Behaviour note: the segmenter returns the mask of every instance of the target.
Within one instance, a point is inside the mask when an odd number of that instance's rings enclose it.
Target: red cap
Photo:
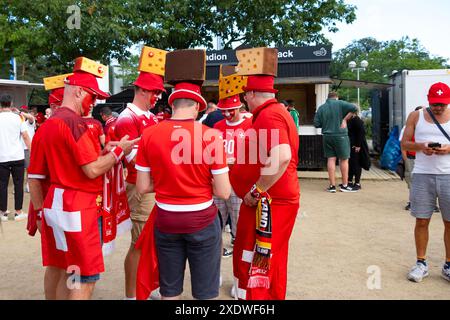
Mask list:
[[[177,99],[190,99],[195,101],[199,103],[200,107],[199,112],[204,111],[207,104],[205,99],[201,96],[200,85],[187,82],[181,82],[176,84],[174,90],[169,97],[168,100],[169,105],[172,106],[173,101]]]
[[[74,75],[69,76],[65,79],[65,83],[70,85],[79,86],[90,89],[91,90],[97,95],[97,99],[102,100],[103,100],[109,97],[109,94],[104,92],[100,90],[98,85],[97,78],[93,75],[89,73],[81,71],[76,71],[72,74]]]
[[[239,94],[237,95],[235,95],[219,100],[218,105],[218,109],[223,110],[228,110],[240,108],[242,105],[241,101],[240,100]]]
[[[450,104],[450,90],[449,86],[444,83],[440,82],[439,82],[432,85],[429,90],[428,97],[429,104],[439,104],[437,103],[446,104]]]
[[[245,92],[252,91],[276,93],[279,91],[273,88],[274,84],[274,78],[273,76],[261,75],[250,75],[247,79],[247,84],[243,89]]]
[[[157,90],[165,92],[163,77],[162,76],[147,72],[141,71],[138,77],[134,83],[133,84],[143,89],[151,91],[155,91]]]
[[[62,102],[64,93],[64,87],[60,88],[58,88],[51,91],[49,95],[48,102],[49,106],[53,104],[60,106]]]

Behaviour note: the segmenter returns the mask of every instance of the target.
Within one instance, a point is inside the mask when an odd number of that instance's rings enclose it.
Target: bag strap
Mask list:
[[[427,111],[430,116],[435,124],[436,124],[439,129],[448,140],[450,141],[450,137],[446,131],[445,131],[441,125],[437,120],[433,114],[430,108],[426,108]]]

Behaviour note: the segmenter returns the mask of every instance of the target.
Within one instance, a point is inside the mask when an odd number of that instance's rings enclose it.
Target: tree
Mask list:
[[[120,0],[66,0],[22,1],[0,0],[0,44],[4,49],[0,57],[0,61],[7,61],[13,56],[21,63],[26,64],[25,70],[40,57],[44,57],[47,64],[66,72],[70,71],[74,58],[82,55],[107,64],[113,59],[121,61],[130,57],[129,49],[133,44],[142,43],[164,49],[180,49],[202,46],[212,49],[214,37],[221,37],[226,43],[227,49],[244,41],[247,45],[297,45],[316,42],[327,42],[322,33],[323,28],[336,32],[336,22],[343,21],[350,23],[355,19],[354,6],[344,4],[344,0],[238,0],[234,1],[222,0],[155,0],[151,1],[131,0],[124,1]]]
[[[352,42],[346,47],[334,53],[331,69],[331,76],[343,79],[356,79],[355,74],[349,69],[348,65],[350,61],[360,62],[365,59],[369,62],[369,66],[365,71],[360,73],[360,79],[362,80],[385,83],[389,83],[389,77],[394,70],[400,71],[403,70],[441,69],[449,67],[445,58],[431,55],[420,43],[418,39],[411,39],[407,36],[399,40],[383,41],[378,41],[373,38],[365,38]],[[356,101],[356,90],[344,88],[339,92],[342,97],[352,101]],[[369,107],[370,91],[361,89],[362,107]]]

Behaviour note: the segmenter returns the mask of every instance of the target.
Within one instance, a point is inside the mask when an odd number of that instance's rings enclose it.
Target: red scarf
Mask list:
[[[256,288],[260,287],[270,289],[270,283],[269,274],[271,259],[272,231],[271,203],[272,199],[268,193],[260,190],[255,183],[251,190],[251,195],[258,200],[256,212],[256,238],[253,257],[249,272],[250,277],[248,281],[248,288]]]

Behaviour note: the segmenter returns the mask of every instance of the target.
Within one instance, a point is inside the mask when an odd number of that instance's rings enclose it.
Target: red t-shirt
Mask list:
[[[240,121],[236,122],[230,122],[225,119],[218,122],[214,125],[214,128],[219,130],[222,134],[222,137],[224,140],[225,151],[227,155],[227,159],[232,158],[237,159],[240,153],[244,152],[245,144],[245,133],[247,129],[251,128],[252,124],[252,120],[248,118],[243,117]]]
[[[230,174],[230,180],[234,190],[239,197],[243,198],[255,182],[259,179],[265,159],[261,158],[260,153],[264,156],[268,156],[270,150],[274,147],[281,144],[289,144],[291,149],[292,157],[287,169],[281,177],[268,191],[268,192],[274,200],[281,201],[287,204],[298,204],[300,190],[298,180],[297,171],[299,140],[296,126],[292,118],[283,105],[279,104],[276,99],[272,99],[253,110],[253,123],[252,128],[256,131],[256,135],[247,135],[246,142],[246,164],[236,164]]]
[[[113,117],[112,117],[107,120],[106,120],[104,128],[105,139],[105,143],[107,143],[110,141],[117,141],[119,140],[116,135],[115,132],[115,126],[117,122],[117,118]]]
[[[104,133],[101,122],[93,118],[83,118],[88,127],[88,128],[91,133],[94,143],[95,141],[96,146],[100,152],[102,148],[101,143],[99,139],[100,136],[104,135]]]
[[[149,111],[143,111],[133,104],[129,103],[126,109],[122,112],[117,120],[115,127],[115,134],[118,141],[127,134],[130,140],[132,140],[142,136],[145,128],[158,124],[157,118]],[[139,144],[136,144],[131,153],[126,156],[126,166],[128,170],[127,183],[136,184],[136,172],[134,159],[136,156]]]
[[[223,139],[218,131],[207,127],[193,120],[177,120],[169,119],[153,127],[146,129],[140,143],[136,164],[136,169],[143,172],[150,172],[154,183],[155,197],[158,207],[168,211],[198,211],[208,208],[213,202],[213,190],[212,183],[213,175],[229,172],[226,162],[226,156],[223,145]]]
[[[51,184],[70,189],[83,191],[90,193],[97,193],[102,191],[102,176],[95,179],[88,178],[84,173],[81,167],[96,160],[99,156],[99,153],[92,138],[91,134],[83,118],[70,109],[65,107],[61,107],[55,111],[53,115],[44,123],[34,137],[32,144],[30,163],[28,170],[29,177],[36,178],[45,179],[49,177]]]

